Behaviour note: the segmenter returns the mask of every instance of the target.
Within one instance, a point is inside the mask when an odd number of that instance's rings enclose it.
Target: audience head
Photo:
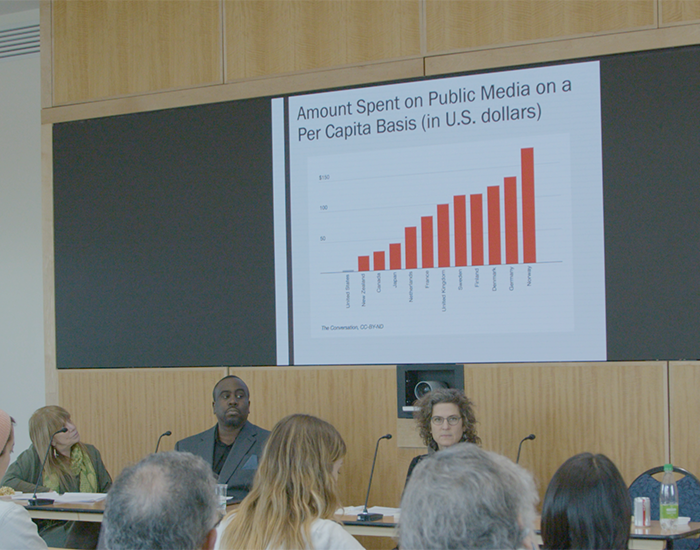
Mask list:
[[[627,549],[630,534],[631,500],[627,487],[619,471],[612,461],[602,454],[581,453],[570,458],[559,467],[549,484],[544,498],[541,521],[541,529],[544,548],[557,549]]]
[[[458,442],[467,442],[479,445],[481,441],[477,434],[476,427],[476,420],[473,403],[461,390],[453,389],[437,389],[425,395],[414,404],[419,409],[413,413],[418,424],[420,435],[426,446],[438,451],[447,448]]]
[[[13,418],[8,415],[5,411],[0,410],[0,479],[4,475],[10,463],[10,459],[14,444],[14,430],[13,426],[15,422]]]
[[[317,519],[330,519],[341,505],[337,491],[338,472],[346,452],[346,446],[339,432],[329,423],[316,417],[302,414],[294,414],[281,419],[273,428],[265,446],[251,490],[224,531],[221,541],[221,548],[305,548],[309,539],[311,523]]]
[[[200,458],[189,453],[172,451],[149,455],[138,463],[123,470],[109,491],[106,501],[99,548],[106,550],[127,550],[154,549],[193,550],[201,548],[212,548],[216,539],[215,528],[221,518],[215,493],[216,481],[209,465]]]
[[[401,506],[401,520],[399,525],[400,547],[405,550],[440,549],[520,549],[531,534],[536,513],[535,507],[538,497],[531,474],[501,455],[485,451],[471,443],[461,443],[426,458],[416,467],[404,491]]]

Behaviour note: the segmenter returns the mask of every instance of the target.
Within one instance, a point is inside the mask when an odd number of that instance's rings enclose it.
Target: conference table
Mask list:
[[[684,526],[678,526],[671,530],[662,530],[658,521],[652,521],[650,527],[641,527],[631,526],[631,537],[629,546],[630,550],[651,550],[672,549],[675,541],[685,538],[696,538],[700,536],[700,522],[691,522]],[[25,506],[30,516],[35,519],[51,519],[73,521],[101,522],[104,511],[104,499],[95,503],[70,503],[54,504],[46,506]],[[396,530],[396,523],[392,516],[385,516],[382,520],[373,522],[357,522],[357,516],[336,516],[337,520],[341,522],[349,533],[355,536],[394,537]],[[228,510],[234,510],[236,505],[229,505]]]
[[[55,503],[50,505],[40,506],[24,505],[32,519],[49,519],[71,521],[102,522],[105,500],[92,503]],[[357,522],[357,516],[336,516],[337,520],[342,523],[349,533],[355,536],[393,537],[396,525],[393,517],[387,516],[382,521],[372,522]],[[227,506],[228,511],[234,510],[237,504]],[[16,504],[23,505],[20,501]]]

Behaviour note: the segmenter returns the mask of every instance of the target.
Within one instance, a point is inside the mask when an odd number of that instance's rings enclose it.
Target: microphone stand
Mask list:
[[[367,493],[363,511],[359,515],[358,513],[357,521],[368,522],[381,520],[383,518],[383,514],[375,513],[369,513],[367,507],[372,482],[373,474],[376,462],[379,443],[383,439],[392,439],[392,434],[386,434],[378,439],[376,444],[374,456]]]
[[[516,461],[515,463],[518,464],[519,462],[520,455],[523,442],[527,440],[533,440],[536,438],[535,434],[531,434],[521,440],[519,444],[517,456]]]
[[[68,431],[67,427],[63,427],[52,434],[51,438],[50,438],[46,453],[39,472],[32,498],[28,500],[29,505],[34,506],[39,506],[50,505],[54,503],[54,499],[42,498],[37,498],[37,489],[48,458],[49,453],[52,447],[53,438],[60,433],[64,433]]]
[[[154,454],[158,452],[159,445],[161,440],[164,436],[171,436],[172,434],[173,433],[169,430],[159,436],[156,447],[154,453]]]

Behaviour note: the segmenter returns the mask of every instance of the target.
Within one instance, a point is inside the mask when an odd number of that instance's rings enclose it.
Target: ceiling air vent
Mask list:
[[[10,29],[0,30],[0,59],[32,54],[40,52],[40,37],[39,24],[34,24]]]

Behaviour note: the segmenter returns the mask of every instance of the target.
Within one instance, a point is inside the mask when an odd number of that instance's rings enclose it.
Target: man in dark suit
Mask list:
[[[211,466],[218,479],[218,483],[228,485],[228,496],[240,501],[249,493],[264,445],[269,435],[269,431],[260,428],[247,421],[250,403],[248,387],[239,377],[231,375],[225,377],[216,384],[213,391],[213,411],[217,418],[217,425],[206,431],[176,442],[175,451],[186,451],[201,457]]]

